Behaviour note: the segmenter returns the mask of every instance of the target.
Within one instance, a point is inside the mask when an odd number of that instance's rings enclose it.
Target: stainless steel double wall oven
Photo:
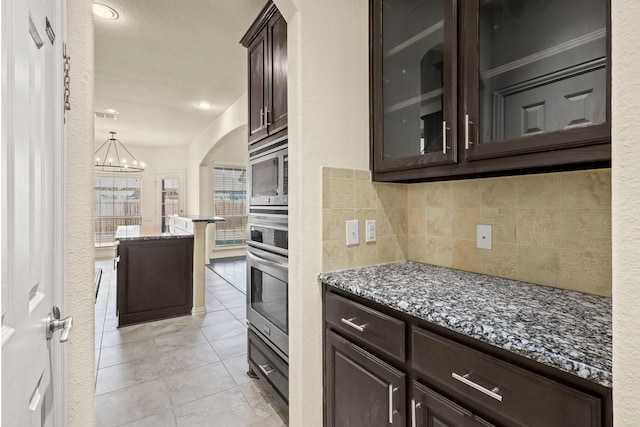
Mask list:
[[[287,138],[264,147],[249,152],[249,189],[250,199],[247,232],[247,318],[250,328],[260,336],[264,342],[284,359],[288,361],[288,165]]]

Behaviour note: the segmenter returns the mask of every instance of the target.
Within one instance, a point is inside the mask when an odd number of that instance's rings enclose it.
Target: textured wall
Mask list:
[[[640,288],[638,279],[640,275],[640,223],[639,219],[640,205],[640,145],[638,141],[637,111],[640,107],[640,56],[637,49],[640,44],[640,29],[637,24],[640,19],[640,3],[636,0],[614,0],[612,4],[613,65],[612,70],[612,117],[613,162],[612,177],[613,270],[613,332],[614,418],[616,426],[636,426],[640,417],[640,398],[637,391],[640,380],[640,371],[638,367],[638,355],[640,351]]]
[[[68,349],[68,425],[85,427],[95,425],[94,384],[94,338],[94,285],[93,206],[93,164],[94,146],[88,142],[94,140],[93,102],[94,98],[94,57],[92,0],[75,0],[67,2],[67,52],[71,59],[71,109],[67,117],[67,240],[67,315],[74,317],[74,326],[69,336]]]
[[[322,426],[323,419],[322,370],[322,299],[317,276],[322,270],[322,165],[342,168],[367,169],[368,162],[368,0],[301,0],[295,1],[275,0],[288,23],[288,78],[290,187],[289,200],[289,263],[290,367],[289,371],[290,423],[292,427],[309,427]]]

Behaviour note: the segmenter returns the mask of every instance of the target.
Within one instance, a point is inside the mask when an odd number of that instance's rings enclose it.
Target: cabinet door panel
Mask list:
[[[405,375],[379,359],[331,331],[326,331],[326,370],[325,374],[327,411],[326,416],[326,427],[372,427],[403,426],[405,421]]]
[[[372,0],[373,20],[378,20],[378,24],[373,26],[373,73],[374,139],[377,147],[373,163],[378,171],[456,163],[456,83],[457,79],[456,54],[456,2],[451,0],[421,0],[417,1],[399,0],[384,2]]]
[[[249,84],[249,142],[253,142],[267,135],[267,127],[264,120],[264,110],[267,102],[266,93],[266,89],[267,43],[267,32],[264,30],[257,35],[255,39],[248,48]]]
[[[475,416],[470,412],[419,383],[414,381],[413,385],[412,416],[415,414],[415,427],[476,427],[480,426],[489,427],[493,425]]]
[[[270,103],[270,108],[268,109],[267,120],[269,134],[275,133],[287,126],[287,77],[288,73],[287,62],[287,24],[283,17],[278,13],[270,22],[268,28],[269,28],[271,69],[270,83],[271,83]]]
[[[464,122],[465,156],[471,160],[549,150],[587,143],[604,143],[608,141],[608,116],[607,37],[608,29],[607,0],[542,0],[534,2],[525,2],[513,0],[499,0],[490,2],[474,2],[465,15],[465,48],[466,106],[469,123]],[[593,127],[592,142],[584,139],[583,127]]]

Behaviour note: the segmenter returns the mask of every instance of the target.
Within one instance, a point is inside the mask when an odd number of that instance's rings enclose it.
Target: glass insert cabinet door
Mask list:
[[[595,143],[608,138],[608,73],[607,66],[608,0],[479,0],[466,3],[470,9],[465,12],[465,51],[466,101],[463,128],[466,158],[471,159],[547,150],[552,147],[591,140]]]
[[[373,139],[382,139],[374,142],[374,160],[377,170],[407,169],[407,163],[418,168],[433,165],[456,163],[456,116],[457,112],[456,91],[457,71],[456,62],[456,1],[448,0],[372,0],[372,73]]]

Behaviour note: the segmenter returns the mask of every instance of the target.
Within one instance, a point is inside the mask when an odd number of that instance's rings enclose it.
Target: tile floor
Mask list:
[[[234,257],[218,259],[212,259],[208,267],[224,279],[242,292],[246,294],[246,256],[240,256],[238,257]]]
[[[245,311],[245,295],[209,269],[205,269],[207,314],[200,316],[187,316],[126,327],[118,329],[115,314],[115,274],[112,260],[96,261],[96,267],[102,268],[103,273],[96,303],[96,402],[97,426],[190,426],[259,427],[286,426],[287,414],[280,411],[273,401],[258,388],[256,381],[247,377]]]

